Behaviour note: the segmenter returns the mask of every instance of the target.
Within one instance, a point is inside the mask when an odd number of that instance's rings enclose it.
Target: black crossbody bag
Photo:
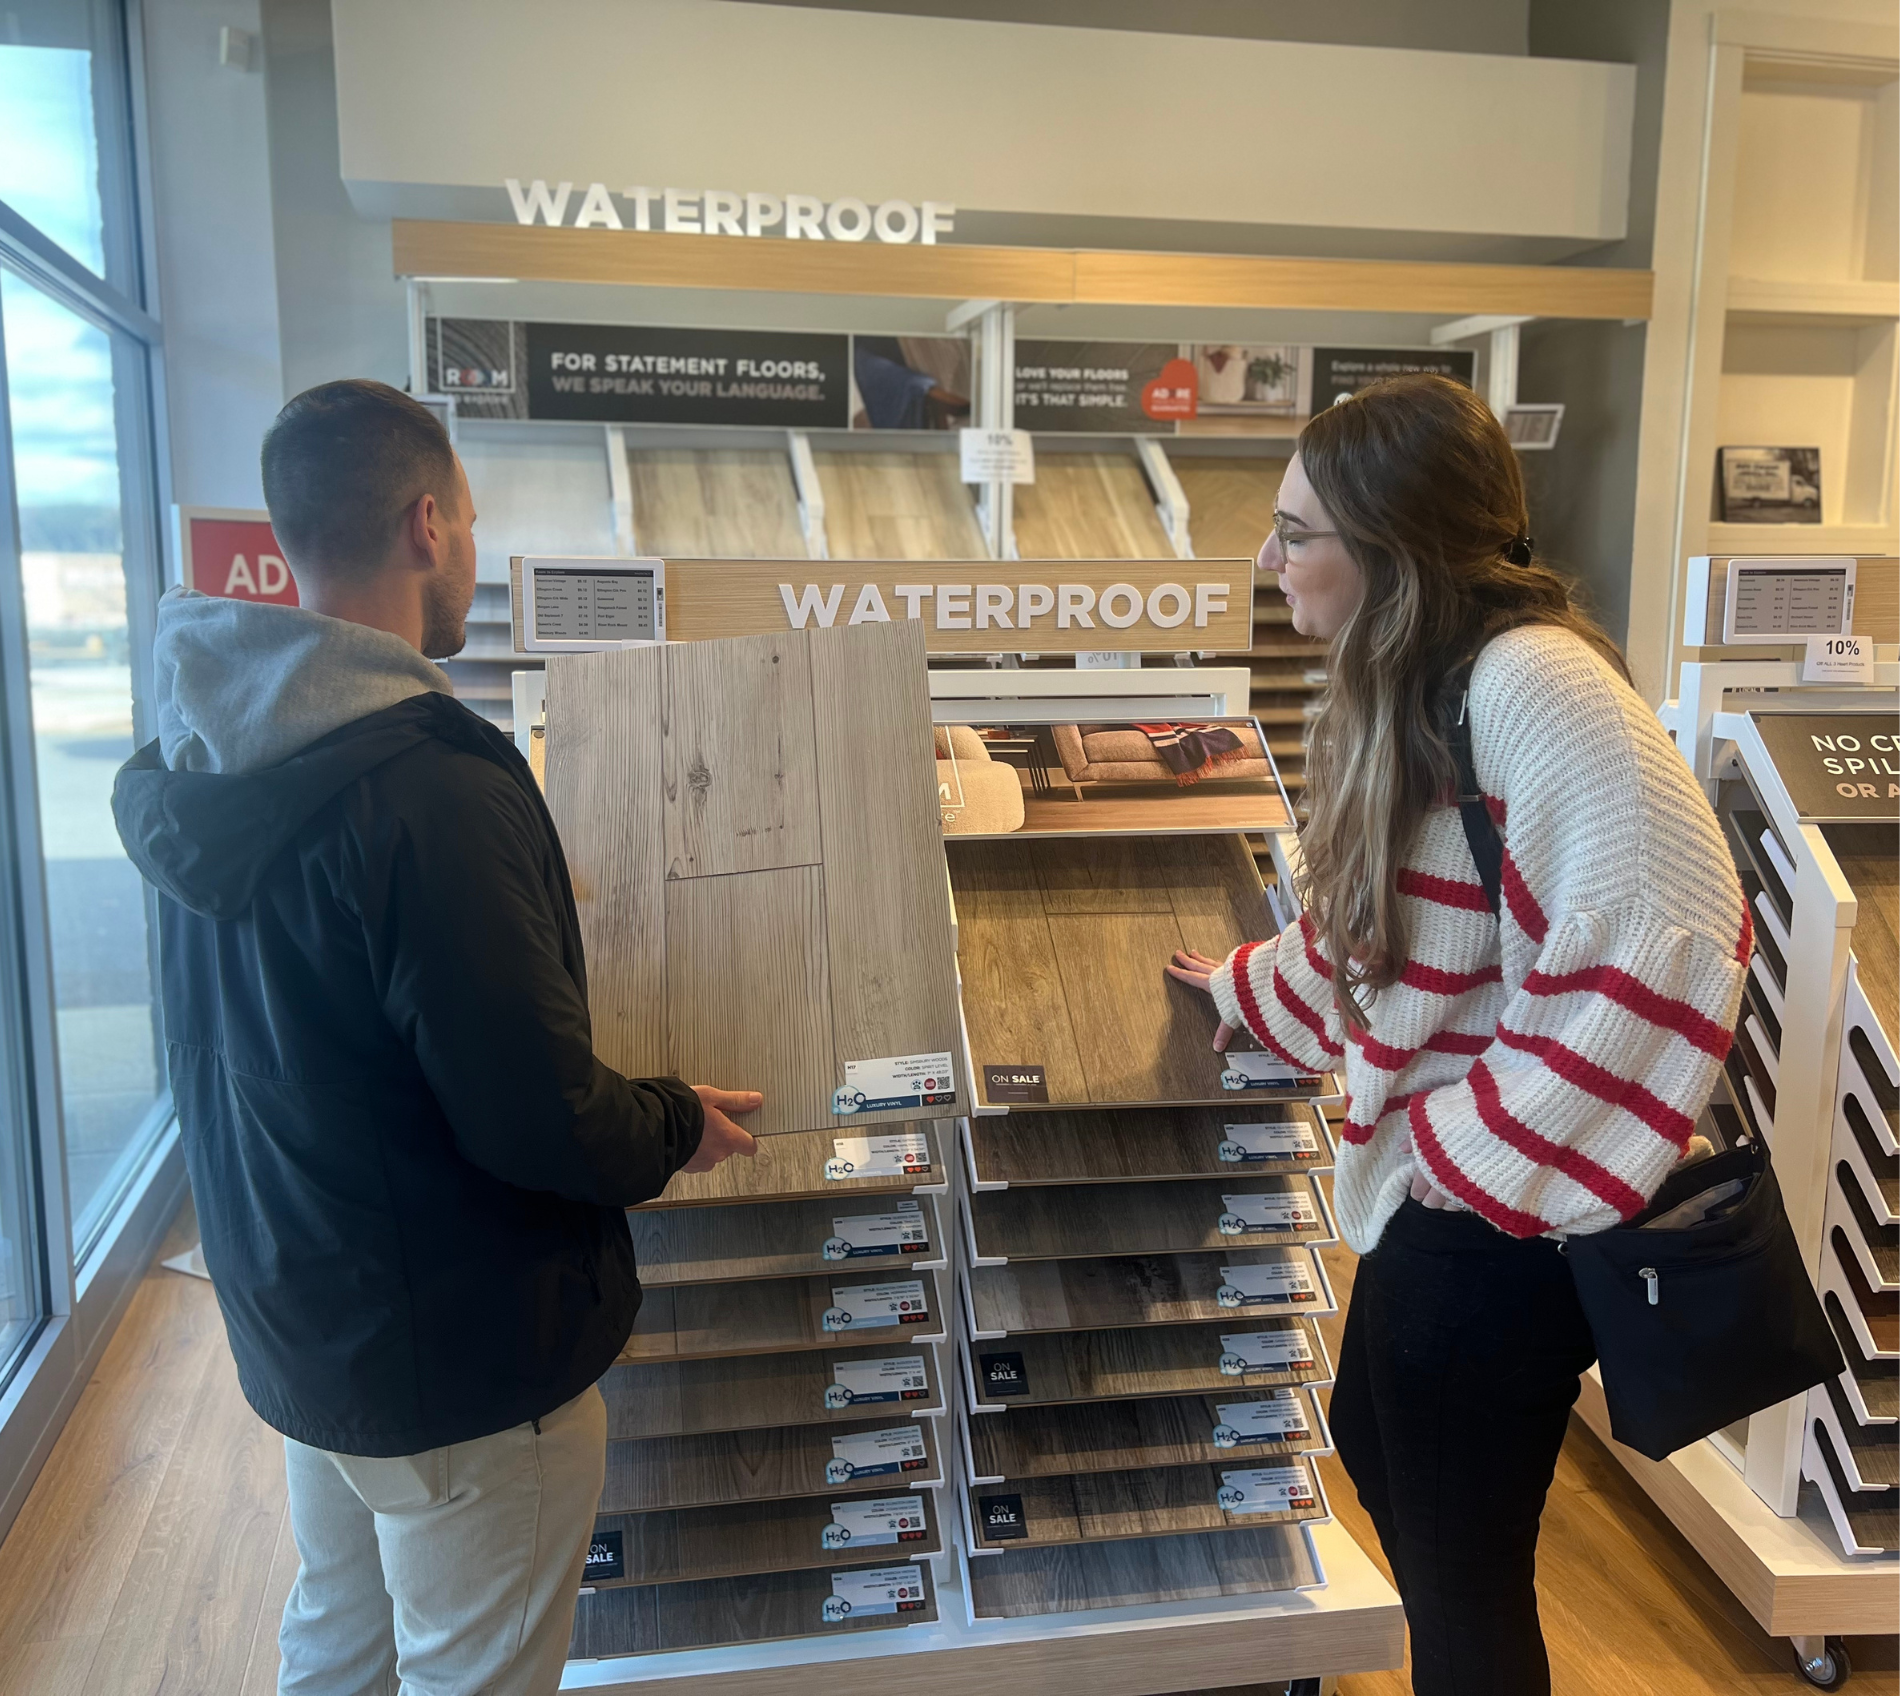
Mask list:
[[[1677,1167],[1645,1209],[1618,1226],[1562,1243],[1596,1345],[1613,1435],[1618,1441],[1656,1461],[1756,1411],[1775,1405],[1841,1373],[1845,1363],[1801,1260],[1765,1145],[1757,1138]],[[1457,767],[1462,825],[1493,916],[1499,916],[1504,845],[1477,783],[1467,708],[1471,662],[1464,664],[1446,686],[1443,728]]]

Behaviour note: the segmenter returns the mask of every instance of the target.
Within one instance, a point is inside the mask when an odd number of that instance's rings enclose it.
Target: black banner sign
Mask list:
[[[1878,713],[1793,714],[1753,713],[1752,717],[1800,816],[1818,822],[1900,820],[1900,718]]]
[[[1421,372],[1447,376],[1469,387],[1474,383],[1475,355],[1471,350],[1434,349],[1316,348],[1313,354],[1311,409],[1315,414],[1383,378],[1408,373]]]
[[[1163,373],[1170,364],[1180,364],[1189,390],[1193,383],[1192,366],[1180,359],[1177,343],[1090,342],[1067,340],[1019,340],[1015,343],[1014,400],[1016,427],[1038,432],[1137,433],[1173,433],[1176,415],[1160,395]]]

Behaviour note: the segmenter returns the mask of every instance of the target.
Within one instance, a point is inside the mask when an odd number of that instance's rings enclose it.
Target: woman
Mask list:
[[[1335,1183],[1336,1212],[1359,1263],[1331,1407],[1337,1449],[1379,1534],[1406,1607],[1418,1696],[1533,1696],[1550,1688],[1533,1582],[1538,1521],[1592,1341],[1561,1252],[1562,1237],[1605,1229],[1640,1209],[1682,1154],[1731,1040],[1751,936],[1738,881],[1709,805],[1603,633],[1570,604],[1563,581],[1533,560],[1517,456],[1477,396],[1440,377],[1389,379],[1313,417],[1288,467],[1260,567],[1277,572],[1301,633],[1330,640],[1329,686],[1311,735],[1301,923],[1275,940],[1244,945],[1224,962],[1178,953],[1169,973],[1212,994],[1222,1020],[1217,1049],[1241,1026],[1303,1070],[1345,1069],[1349,1098]],[[1462,822],[1447,730],[1465,713],[1480,787],[1504,842],[1501,915],[1493,917]]]

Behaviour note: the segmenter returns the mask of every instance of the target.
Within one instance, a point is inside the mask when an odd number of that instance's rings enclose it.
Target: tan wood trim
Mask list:
[[[1382,311],[1525,314],[1540,317],[1642,319],[1650,312],[1651,272],[1597,268],[1073,251],[1057,249],[786,242],[575,228],[397,219],[392,226],[396,276],[476,277],[825,294],[1062,303],[1193,305]]]

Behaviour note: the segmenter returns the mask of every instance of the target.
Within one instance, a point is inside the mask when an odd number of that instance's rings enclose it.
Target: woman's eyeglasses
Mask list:
[[[1276,510],[1273,521],[1273,530],[1280,543],[1283,552],[1292,544],[1327,537],[1335,537],[1340,534],[1335,530],[1317,530],[1301,528],[1290,521],[1288,515]]]

